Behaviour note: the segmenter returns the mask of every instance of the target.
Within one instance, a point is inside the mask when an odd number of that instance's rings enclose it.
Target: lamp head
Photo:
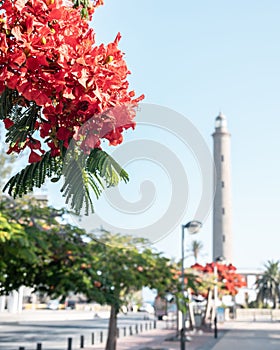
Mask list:
[[[184,224],[184,228],[187,228],[190,234],[194,234],[198,233],[198,232],[201,228],[202,227],[202,223],[198,221],[194,220],[189,222],[185,225]]]

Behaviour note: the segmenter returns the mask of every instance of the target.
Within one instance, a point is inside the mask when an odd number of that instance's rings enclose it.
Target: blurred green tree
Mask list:
[[[272,308],[277,309],[279,305],[280,295],[280,260],[276,261],[269,260],[265,265],[265,270],[261,277],[256,281],[256,286],[258,290],[257,297],[257,304],[262,305],[265,307],[269,307],[269,302],[272,302]]]

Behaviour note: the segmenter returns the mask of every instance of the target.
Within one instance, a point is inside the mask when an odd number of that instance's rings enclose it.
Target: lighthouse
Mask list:
[[[215,169],[214,173],[216,186],[216,190],[214,199],[213,218],[213,262],[224,258],[227,263],[233,263],[232,248],[232,209],[231,186],[231,172],[230,149],[231,136],[228,130],[226,116],[221,113],[215,118],[215,132],[212,134],[214,143],[214,157]]]

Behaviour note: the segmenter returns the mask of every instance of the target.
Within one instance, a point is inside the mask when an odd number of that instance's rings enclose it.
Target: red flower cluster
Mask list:
[[[192,268],[205,273],[214,273],[214,270],[215,266],[217,267],[218,281],[223,282],[224,287],[223,287],[225,292],[231,295],[236,295],[238,291],[238,288],[242,288],[241,287],[246,285],[246,284],[243,278],[240,274],[236,273],[236,267],[235,267],[231,264],[226,265],[226,264],[211,262],[213,263],[208,263],[204,266],[201,265],[197,263],[192,266]]]
[[[7,88],[17,90],[22,98],[20,103],[24,105],[24,100],[33,101],[42,108],[41,116],[34,125],[34,129],[47,144],[53,156],[60,155],[61,144],[67,148],[70,140],[74,138],[79,138],[78,134],[82,125],[90,120],[90,124],[86,126],[87,136],[83,141],[83,147],[87,150],[100,146],[100,138],[108,139],[111,145],[122,143],[122,131],[127,128],[134,127],[135,107],[144,96],[133,99],[134,91],[128,91],[127,75],[129,74],[122,52],[118,49],[119,33],[114,41],[107,46],[103,45],[97,46],[95,42],[93,30],[89,28],[88,21],[81,18],[80,10],[72,7],[63,0],[4,0],[0,6],[0,94]],[[11,145],[10,150],[19,152],[28,146],[31,150],[29,162],[36,162],[40,160],[40,156],[37,152],[44,153],[39,141],[32,138],[32,142],[29,138],[24,142]],[[92,16],[95,7],[102,4],[103,0],[96,0],[89,12]],[[4,122],[7,129],[13,125],[14,121],[7,118]],[[105,112],[116,108],[116,112]]]

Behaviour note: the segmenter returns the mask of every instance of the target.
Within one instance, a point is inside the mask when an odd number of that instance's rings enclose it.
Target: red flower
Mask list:
[[[72,133],[68,128],[64,127],[60,127],[58,130],[56,135],[59,140],[68,140],[69,138],[72,134]]]
[[[40,136],[43,138],[47,137],[49,134],[51,128],[51,124],[49,123],[42,123],[41,127],[40,128]]]
[[[15,124],[14,123],[10,118],[5,118],[3,121],[6,129],[8,129]]]
[[[229,294],[234,295],[238,294],[237,293],[239,288],[246,285],[246,284],[242,278],[242,276],[236,273],[236,268],[231,264],[228,265],[214,262],[210,263],[209,263],[204,266],[202,266],[198,264],[193,265],[192,268],[201,271],[205,273],[214,273],[214,269],[215,265],[217,267],[218,279],[219,281],[224,283],[224,291]]]
[[[109,141],[110,145],[114,145],[115,146],[119,144],[123,141],[123,137],[120,131],[121,128],[119,128],[115,130],[106,135],[105,138],[107,138]]]
[[[71,8],[61,0],[50,1],[40,0],[27,1],[23,0],[3,1],[0,6],[0,94],[6,87],[17,90],[20,95],[21,101],[14,102],[27,107],[30,101],[34,101],[37,105],[42,107],[42,115],[37,119],[31,132],[38,131],[41,138],[51,150],[51,156],[60,155],[59,140],[62,140],[66,149],[73,135],[78,135],[80,127],[93,119],[82,145],[85,152],[89,152],[91,148],[100,147],[101,139],[107,139],[111,145],[119,145],[123,140],[123,131],[128,128],[134,128],[135,109],[138,103],[144,96],[134,98],[134,91],[129,91],[127,77],[130,73],[123,58],[123,54],[117,46],[121,37],[119,33],[113,42],[107,45],[96,46],[93,30],[89,26],[89,22],[80,16],[80,9]],[[40,143],[27,141],[20,147],[13,145],[9,150],[19,152],[25,148],[38,149],[42,152],[41,148],[34,148]],[[93,6],[89,11],[91,17],[96,7],[103,4],[103,0],[95,0]],[[32,151],[29,158],[31,162],[39,160],[40,156]],[[6,120],[5,125],[7,129],[12,126],[13,120]],[[105,113],[109,110],[116,110],[105,118]]]
[[[36,149],[41,150],[41,142],[37,140],[33,139],[31,141],[30,139],[27,143],[27,146],[30,147],[31,150]]]
[[[33,163],[41,161],[41,156],[36,153],[37,152],[31,151],[28,161],[30,162],[28,163]]]

